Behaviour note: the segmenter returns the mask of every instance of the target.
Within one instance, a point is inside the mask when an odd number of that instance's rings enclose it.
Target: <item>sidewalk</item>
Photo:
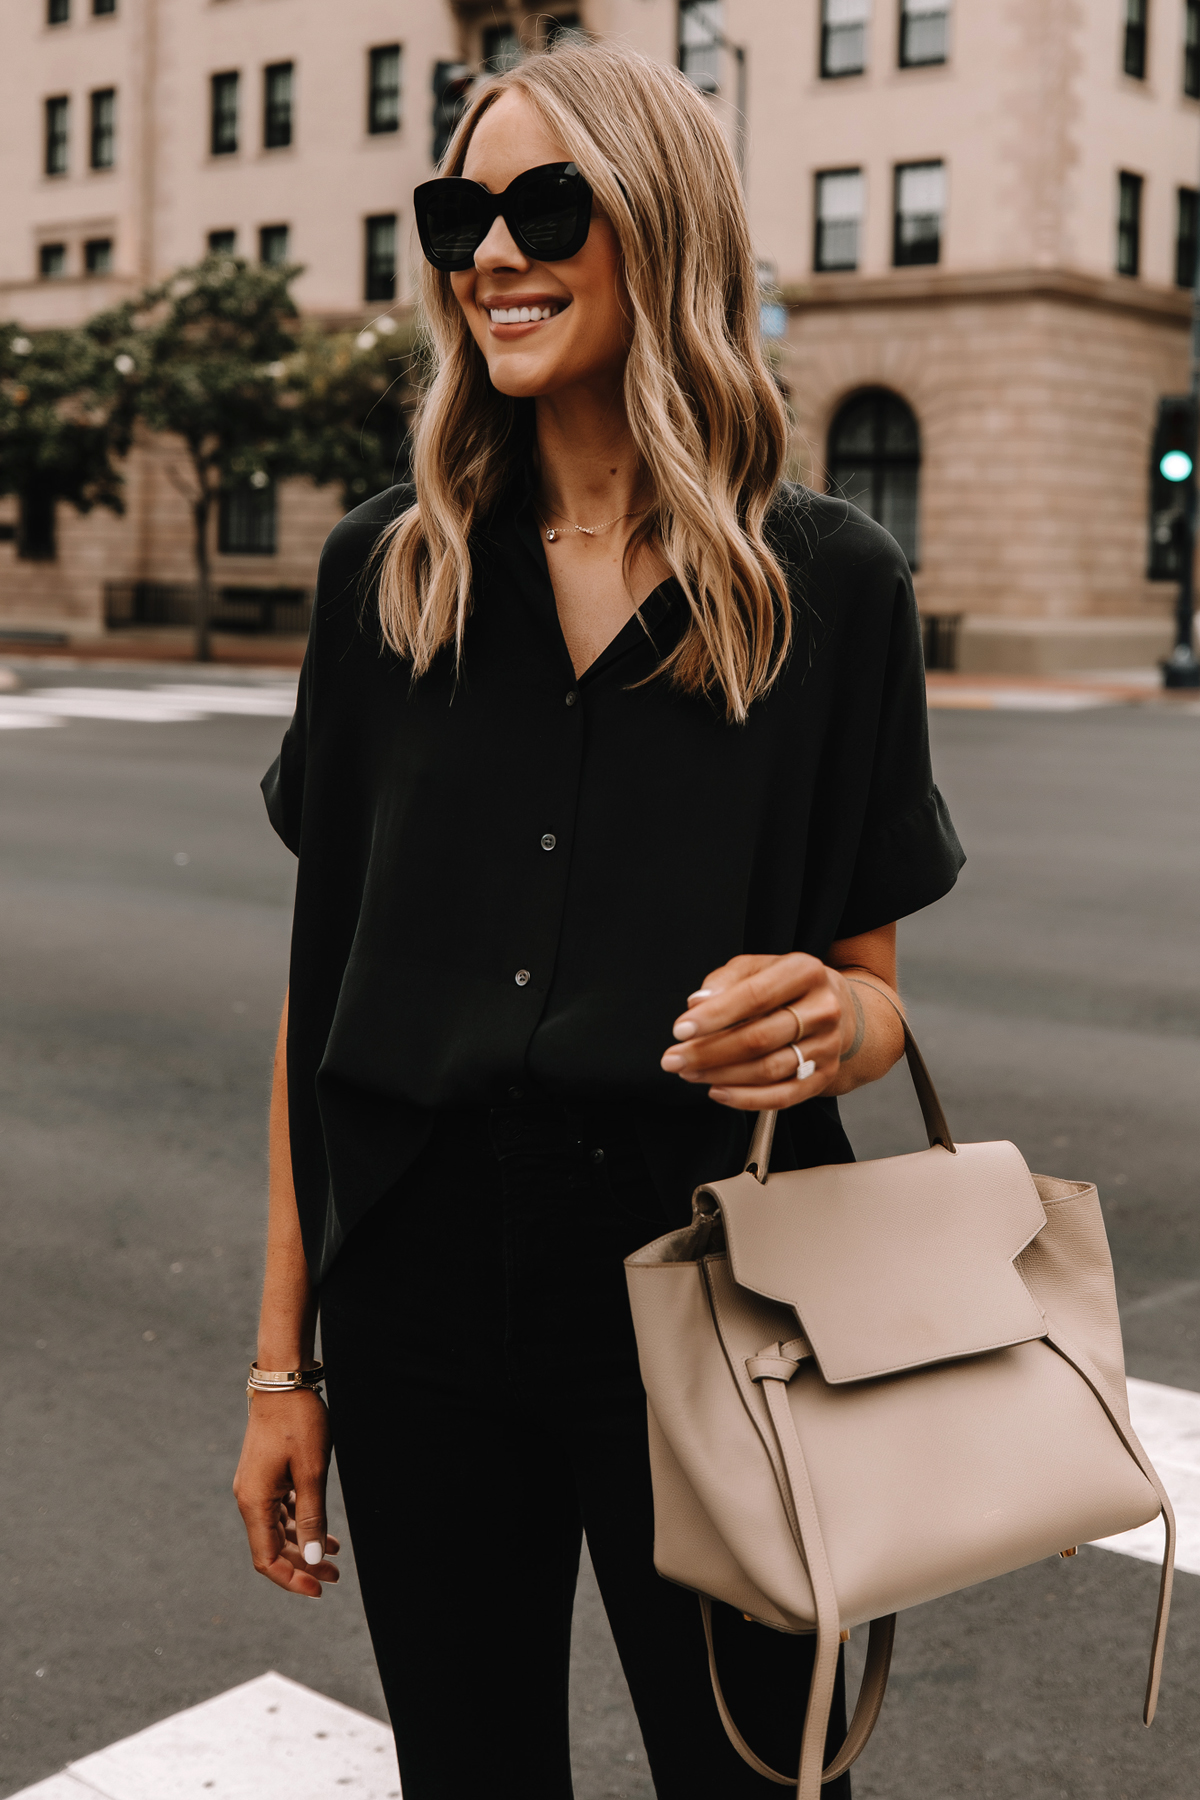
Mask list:
[[[100,636],[55,643],[36,636],[9,636],[0,631],[0,663],[37,659],[74,664],[153,664],[161,662],[192,663],[195,633],[188,627],[137,627]],[[254,667],[298,669],[304,656],[305,636],[243,634],[217,631],[212,634],[212,662]]]
[[[1115,706],[1160,706],[1187,713],[1200,713],[1200,690],[1164,690],[1158,668],[1108,671],[1078,671],[1051,677],[1032,677],[997,675],[971,675],[942,671],[929,671],[926,678],[929,707],[938,710],[1006,710],[1063,712]]]

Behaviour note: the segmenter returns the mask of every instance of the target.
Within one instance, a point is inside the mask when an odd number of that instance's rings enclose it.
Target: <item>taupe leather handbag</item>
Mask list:
[[[635,1252],[625,1263],[648,1406],[658,1572],[700,1595],[716,1701],[732,1744],[755,1770],[809,1800],[857,1758],[882,1706],[897,1612],[1164,1515],[1166,1543],[1143,1720],[1155,1713],[1172,1578],[1175,1529],[1169,1497],[1131,1427],[1111,1262],[1095,1185],[1033,1175],[1012,1143],[954,1144],[925,1065],[905,1024],[907,1059],[927,1128],[929,1149],[896,1158],[767,1175],[775,1113],[759,1114],[745,1173],[696,1190],[692,1223]],[[725,1706],[713,1653],[712,1598],[776,1630],[817,1635],[798,1775],[771,1770],[744,1741]],[[866,1666],[854,1716],[841,1751],[822,1769],[840,1638],[871,1620]]]

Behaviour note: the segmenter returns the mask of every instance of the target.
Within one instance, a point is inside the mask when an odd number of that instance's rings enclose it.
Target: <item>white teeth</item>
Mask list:
[[[556,304],[549,303],[539,306],[526,306],[506,308],[489,308],[489,317],[493,324],[536,322],[554,317],[559,309]]]

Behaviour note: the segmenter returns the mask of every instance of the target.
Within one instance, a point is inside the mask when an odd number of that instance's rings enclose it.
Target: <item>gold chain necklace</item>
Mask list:
[[[567,520],[566,525],[576,533],[591,537],[630,517],[644,516],[644,513],[628,512],[605,522],[588,527]],[[540,523],[545,531],[547,541],[553,542],[563,535],[562,529],[547,526],[546,521],[538,515]]]

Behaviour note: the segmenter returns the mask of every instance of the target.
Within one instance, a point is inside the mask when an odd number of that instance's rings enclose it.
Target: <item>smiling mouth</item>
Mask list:
[[[516,305],[508,307],[489,307],[485,309],[492,325],[502,325],[536,323],[553,318],[563,311],[569,302],[550,301],[537,304]]]

